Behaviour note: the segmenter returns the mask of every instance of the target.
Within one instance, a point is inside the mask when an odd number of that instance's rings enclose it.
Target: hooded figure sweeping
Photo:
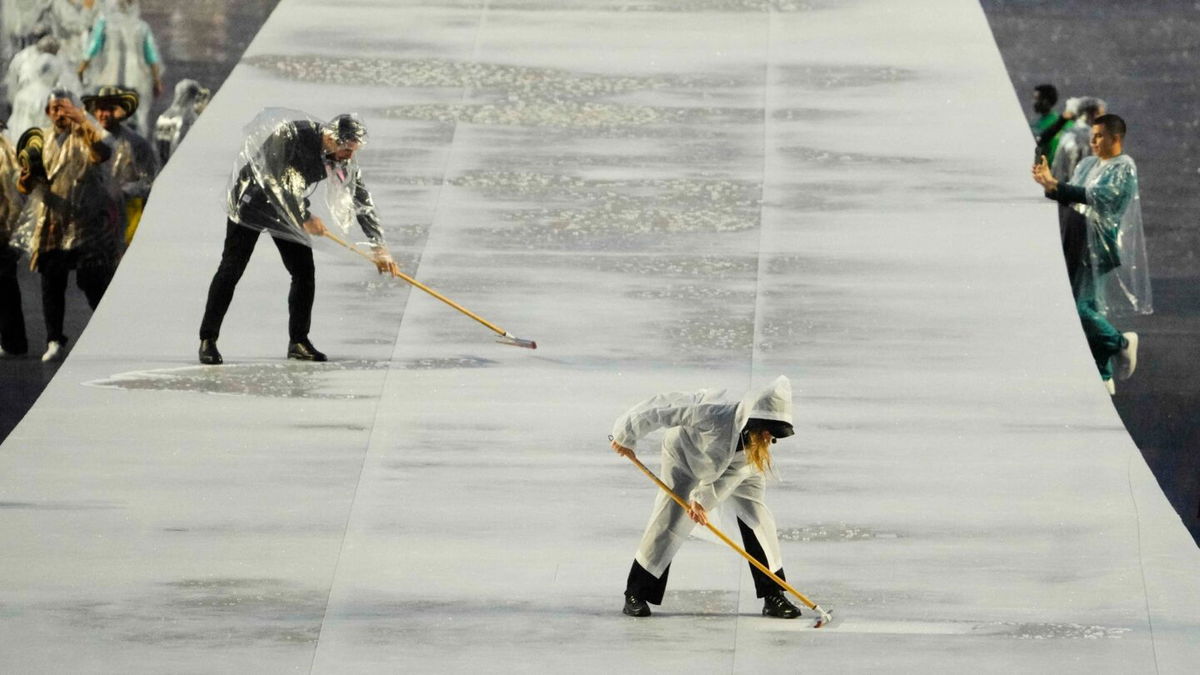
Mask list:
[[[337,225],[346,231],[355,219],[373,248],[373,260],[381,274],[400,272],[387,249],[375,207],[354,156],[366,142],[367,128],[354,115],[342,114],[325,123],[300,112],[282,109],[266,109],[251,122],[231,178],[226,204],[227,220],[222,258],[210,286],[200,330],[199,360],[202,364],[217,365],[224,362],[216,343],[226,313],[261,232],[269,233],[292,280],[288,297],[289,323],[287,358],[306,361],[327,361],[326,355],[316,349],[308,339],[315,292],[315,273],[311,235],[323,236],[328,231],[322,219],[311,212],[309,196],[319,182],[326,181],[326,200]]]
[[[770,445],[777,439],[793,435],[791,386],[786,376],[779,376],[769,387],[736,403],[725,400],[723,391],[661,394],[634,406],[614,422],[612,448],[619,454],[632,458],[638,440],[657,430],[667,429],[662,444],[661,480],[691,505],[685,511],[665,493],[659,493],[627,579],[623,613],[641,618],[651,613],[647,603],[661,605],[672,558],[697,524],[706,524],[710,510],[726,503],[735,513],[746,551],[785,580],[775,520],[765,504],[765,473],[771,469]],[[782,587],[751,565],[757,596],[764,599],[763,616],[791,619],[800,616],[800,610],[784,597]]]

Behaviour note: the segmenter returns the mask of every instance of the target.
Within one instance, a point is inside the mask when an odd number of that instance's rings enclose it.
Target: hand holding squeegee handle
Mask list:
[[[500,336],[497,341],[502,344],[533,349],[538,348],[535,341],[518,338],[496,325],[486,320],[438,292],[398,270],[392,270],[393,275],[422,290],[485,326]],[[324,235],[345,248],[375,263],[374,257],[346,241],[326,228]]]

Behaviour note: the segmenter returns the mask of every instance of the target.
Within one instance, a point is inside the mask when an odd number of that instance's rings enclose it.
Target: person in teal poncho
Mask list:
[[[1114,379],[1128,379],[1136,367],[1138,336],[1132,332],[1120,333],[1108,319],[1122,313],[1147,314],[1153,312],[1142,222],[1136,163],[1123,151],[1127,125],[1120,116],[1108,114],[1095,118],[1090,143],[1093,154],[1079,162],[1069,182],[1061,182],[1053,176],[1044,156],[1033,166],[1033,179],[1044,188],[1046,196],[1070,207],[1076,215],[1066,224],[1064,238],[1068,272],[1080,319],[1101,376],[1110,393],[1115,393]]]

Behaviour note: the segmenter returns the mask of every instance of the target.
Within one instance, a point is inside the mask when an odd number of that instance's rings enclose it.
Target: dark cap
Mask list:
[[[750,431],[765,430],[769,432],[773,438],[783,438],[794,435],[794,429],[792,424],[783,421],[752,418],[746,422],[746,429]]]
[[[343,144],[354,142],[365,145],[367,134],[366,126],[353,114],[339,114],[333,118],[325,125],[324,130],[332,136],[338,144]]]

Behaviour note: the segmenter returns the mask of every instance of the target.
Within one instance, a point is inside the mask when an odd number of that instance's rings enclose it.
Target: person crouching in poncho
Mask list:
[[[775,520],[765,504],[765,474],[771,467],[770,444],[793,434],[791,385],[786,376],[780,376],[768,388],[737,403],[724,401],[723,392],[663,393],[633,407],[614,422],[612,448],[619,454],[632,457],[638,440],[659,429],[667,429],[662,444],[661,479],[677,494],[691,502],[686,512],[664,492],[659,494],[627,579],[623,613],[640,618],[651,614],[647,603],[661,605],[673,556],[697,524],[706,524],[710,510],[725,502],[735,511],[745,550],[785,580]],[[751,565],[757,596],[764,599],[763,616],[791,619],[800,616],[800,610],[783,596],[781,587]]]
[[[269,233],[292,279],[288,297],[289,327],[287,358],[305,361],[326,361],[328,357],[313,346],[308,336],[315,293],[315,270],[310,235],[323,236],[327,231],[323,220],[311,212],[308,196],[318,182],[327,180],[327,200],[334,217],[344,229],[355,218],[372,246],[378,272],[395,274],[400,270],[387,250],[375,207],[354,156],[366,142],[367,128],[354,115],[340,114],[325,124],[296,110],[266,109],[250,124],[227,194],[226,236],[221,261],[211,283],[200,329],[199,361],[205,365],[224,363],[216,345],[224,317],[261,232]]]

